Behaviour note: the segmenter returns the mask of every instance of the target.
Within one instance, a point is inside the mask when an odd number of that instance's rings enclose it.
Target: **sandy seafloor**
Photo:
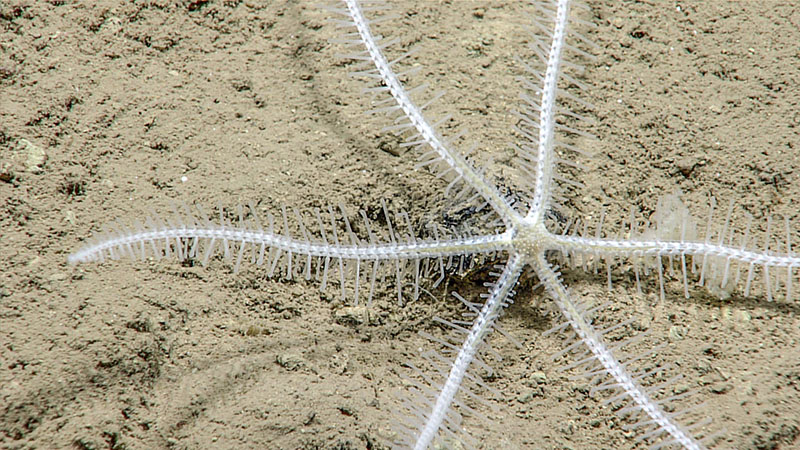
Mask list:
[[[445,182],[415,167],[415,154],[403,152],[381,118],[362,115],[369,103],[328,40],[337,34],[322,11],[309,2],[207,1],[65,1],[5,0],[0,5],[0,209],[0,448],[223,448],[372,449],[389,436],[405,362],[419,363],[419,349],[431,347],[417,332],[441,333],[432,317],[457,318],[463,308],[446,292],[454,290],[477,300],[481,276],[448,277],[447,286],[400,306],[391,278],[381,284],[370,309],[341,301],[335,282],[322,293],[316,281],[268,279],[264,267],[245,266],[241,274],[217,257],[205,268],[169,260],[68,266],[66,256],[110,220],[142,220],[150,209],[167,212],[173,200],[213,207],[252,203],[275,213],[283,203],[304,210],[342,204],[354,215],[359,208],[374,212],[382,197],[407,211],[414,224],[443,220]],[[598,139],[577,142],[598,154],[577,177],[586,188],[568,194],[567,206],[575,216],[595,224],[602,209],[610,230],[633,208],[638,217],[650,217],[660,195],[680,191],[693,213],[703,216],[711,196],[724,208],[732,200],[755,217],[754,226],[763,229],[767,215],[790,219],[794,245],[800,245],[800,8],[792,2],[622,2],[589,1],[594,29],[583,30],[598,46],[580,78]],[[703,288],[693,288],[685,300],[679,276],[668,275],[666,300],[659,300],[657,278],[650,276],[638,295],[631,267],[615,269],[613,290],[607,291],[604,274],[565,268],[565,279],[575,297],[613,305],[597,319],[609,324],[634,316],[636,330],[649,332],[648,345],[667,344],[652,361],[673,363],[684,377],[676,389],[692,390],[716,429],[727,429],[717,448],[779,449],[800,448],[800,312],[797,299],[768,302],[762,291],[721,300]],[[413,79],[449,92],[431,111],[454,115],[443,131],[465,125],[491,178],[514,190],[512,114],[520,88],[514,55],[528,56],[523,2],[401,1],[391,34],[401,38],[399,48],[419,47],[411,62],[424,67]],[[487,413],[488,422],[467,418],[464,426],[483,448],[580,449],[646,448],[587,384],[558,369],[570,360],[549,358],[565,345],[561,337],[541,335],[560,320],[535,280],[526,278],[501,325],[522,347],[495,336],[491,343],[503,358],[486,382],[500,393],[485,395],[498,408]],[[24,140],[45,152],[46,162],[28,162]]]

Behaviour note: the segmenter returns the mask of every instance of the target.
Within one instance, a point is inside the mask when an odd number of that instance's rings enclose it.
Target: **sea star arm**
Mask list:
[[[684,295],[688,298],[687,258],[691,257],[693,271],[699,267],[699,283],[715,291],[721,296],[725,296],[739,284],[742,268],[746,274],[743,289],[744,295],[748,296],[755,277],[760,276],[764,282],[764,293],[770,302],[775,294],[782,289],[786,299],[792,298],[794,284],[796,277],[796,268],[800,268],[800,256],[792,253],[780,253],[768,250],[752,250],[742,246],[736,247],[708,242],[647,240],[643,241],[627,241],[569,236],[549,235],[549,248],[558,250],[572,257],[626,258],[638,263],[654,264],[658,270],[661,289],[661,297],[664,298],[664,285],[661,257],[678,257],[682,267],[684,286]],[[611,282],[609,270],[609,287]],[[791,248],[788,243],[786,248]]]
[[[333,242],[313,241],[307,237],[300,238],[258,227],[209,222],[203,223],[169,224],[153,222],[148,226],[120,227],[95,236],[85,247],[67,257],[70,264],[101,261],[107,257],[114,259],[124,256],[143,258],[150,254],[156,256],[173,251],[180,254],[182,247],[188,247],[187,241],[191,243],[191,248],[186,250],[190,257],[196,255],[198,243],[206,243],[206,249],[213,248],[215,242],[219,242],[227,254],[229,245],[238,244],[241,253],[248,246],[262,251],[272,249],[297,255],[371,261],[382,260],[406,260],[478,254],[506,250],[511,242],[509,233],[455,239],[399,241],[376,243],[344,244]]]
[[[559,274],[552,268],[545,258],[544,253],[539,253],[532,264],[541,281],[576,334],[587,347],[596,361],[600,363],[606,373],[614,379],[619,390],[624,393],[635,404],[635,409],[650,417],[647,423],[655,424],[661,432],[669,435],[668,440],[689,450],[695,450],[703,448],[702,444],[696,441],[681,425],[674,421],[672,415],[664,411],[648,392],[626,369],[625,365],[620,363],[608,347],[602,337],[588,321],[580,308],[573,301],[559,278]]]
[[[713,257],[734,260],[741,263],[763,266],[787,268],[800,267],[800,256],[796,256],[765,251],[757,251],[734,247],[703,242],[662,241],[658,240],[638,241],[590,238],[574,236],[551,235],[550,248],[559,250],[565,253],[573,255],[625,256],[630,257],[653,256],[676,256]]]
[[[541,104],[539,117],[536,161],[534,174],[533,195],[530,209],[525,218],[537,222],[542,220],[552,197],[555,161],[555,141],[554,137],[556,116],[556,109],[555,104],[558,91],[558,81],[565,42],[567,35],[567,25],[569,17],[569,0],[560,0],[557,5],[550,47],[547,58],[546,67],[541,90]]]
[[[492,330],[497,319],[502,311],[510,302],[513,287],[515,286],[525,264],[525,258],[520,254],[513,254],[509,260],[496,283],[492,286],[489,297],[476,318],[450,369],[447,379],[441,388],[431,410],[424,413],[425,422],[417,438],[414,448],[420,450],[427,449],[437,434],[451,406],[455,396],[461,387],[462,382],[484,339]]]
[[[420,137],[438,155],[438,159],[447,164],[456,177],[461,179],[469,185],[507,222],[513,218],[519,218],[519,214],[515,211],[511,205],[492,184],[486,182],[484,176],[477,170],[462,156],[447,146],[437,131],[426,119],[421,110],[411,99],[406,89],[391,68],[391,63],[387,60],[370,28],[369,21],[365,18],[358,0],[344,0],[351,20],[349,24],[355,27],[367,54],[374,64],[377,72],[389,93]]]

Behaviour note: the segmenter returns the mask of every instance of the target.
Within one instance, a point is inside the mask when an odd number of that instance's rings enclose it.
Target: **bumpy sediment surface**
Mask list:
[[[419,349],[429,345],[416,331],[438,332],[431,317],[457,318],[463,310],[449,290],[476,300],[486,275],[480,270],[449,278],[446,286],[401,307],[389,279],[370,308],[341,302],[336,284],[320,294],[317,283],[266,279],[266,269],[247,267],[239,274],[217,259],[206,269],[172,261],[119,262],[71,267],[65,257],[109,220],[136,221],[151,208],[168,212],[171,200],[230,206],[251,202],[275,213],[283,202],[303,209],[342,204],[351,210],[376,211],[382,197],[407,210],[414,223],[437,222],[456,231],[467,213],[453,210],[441,193],[446,184],[419,170],[394,137],[380,132],[381,118],[364,118],[360,88],[327,42],[337,31],[325,24],[326,13],[303,3],[216,2],[72,3],[11,0],[0,5],[0,248],[4,261],[0,282],[0,447],[152,448],[364,448],[390,437],[393,392],[403,388],[403,362],[417,361]],[[654,212],[658,195],[679,190],[695,214],[703,216],[709,193],[723,206],[732,198],[763,224],[767,213],[790,216],[798,235],[800,83],[800,11],[789,2],[771,4],[706,2],[698,6],[627,4],[591,2],[598,29],[587,32],[601,48],[584,76],[599,139],[584,145],[600,154],[580,177],[588,188],[568,204],[582,217],[622,219],[632,205],[642,217]],[[701,288],[684,300],[680,278],[669,279],[667,301],[658,300],[657,280],[648,277],[643,296],[637,294],[632,270],[617,272],[612,293],[605,289],[605,275],[565,270],[565,280],[575,295],[615,304],[603,319],[612,322],[635,316],[639,327],[668,343],[661,359],[677,363],[685,377],[682,388],[699,390],[716,425],[729,429],[723,448],[791,448],[800,442],[797,347],[800,334],[798,303],[735,296],[723,302]],[[511,116],[519,92],[514,58],[526,41],[519,2],[465,3],[403,2],[395,33],[404,45],[420,45],[415,61],[424,67],[416,79],[449,91],[433,112],[452,112],[455,124],[466,125],[499,182],[513,190]],[[503,357],[489,383],[501,392],[493,427],[468,419],[466,428],[491,448],[638,448],[613,412],[548,358],[564,346],[560,338],[540,335],[558,322],[535,280],[523,280],[516,302],[499,324],[524,346],[521,350],[497,335],[492,343]]]

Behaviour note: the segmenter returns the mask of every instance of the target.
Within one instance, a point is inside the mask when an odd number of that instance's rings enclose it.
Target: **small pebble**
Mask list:
[[[287,370],[294,371],[299,368],[304,366],[304,362],[300,356],[293,354],[285,354],[281,355],[276,355],[276,363]]]
[[[536,371],[536,372],[531,373],[530,378],[538,384],[544,384],[547,382],[547,378],[544,372],[540,371]]]
[[[33,173],[38,173],[42,171],[42,167],[47,159],[47,155],[44,149],[34,144],[26,139],[20,139],[15,150],[25,157],[25,166],[27,171]]]
[[[52,275],[49,278],[50,281],[62,281],[66,279],[67,278],[67,274],[65,273],[56,273]]]

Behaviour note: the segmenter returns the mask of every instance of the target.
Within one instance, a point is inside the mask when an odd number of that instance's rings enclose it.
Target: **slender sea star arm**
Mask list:
[[[556,114],[555,104],[558,90],[558,82],[563,50],[567,34],[567,24],[569,16],[569,0],[560,0],[557,7],[553,32],[541,93],[541,102],[539,122],[539,134],[534,177],[534,193],[530,210],[527,215],[526,219],[543,220],[543,216],[548,209],[552,194],[552,187],[555,163],[554,147],[555,143],[554,137]]]
[[[517,281],[525,264],[525,259],[519,254],[513,254],[506,265],[497,282],[493,285],[488,299],[473,323],[472,327],[453,364],[446,380],[439,393],[432,410],[426,416],[426,422],[418,437],[414,449],[419,450],[427,449],[435,437],[462,383],[463,379],[483,340],[492,330],[494,324],[504,307],[508,305],[511,292]]]
[[[660,241],[656,240],[644,241],[630,241],[607,239],[599,239],[573,236],[551,235],[550,248],[559,250],[565,253],[579,255],[583,254],[588,255],[619,256],[631,257],[642,256],[696,256],[715,257],[733,260],[741,263],[773,267],[800,267],[800,256],[796,256],[764,251],[756,251],[727,246],[701,242]]]
[[[422,138],[454,172],[479,193],[504,220],[521,217],[493,185],[485,181],[484,177],[467,162],[463,157],[446,146],[434,128],[425,118],[418,106],[412,101],[403,85],[391,68],[391,65],[382,52],[369,26],[369,21],[365,18],[357,0],[344,0],[353,23],[356,28],[370,58],[392,97]]]
[[[560,310],[578,336],[609,375],[615,379],[620,389],[625,392],[641,412],[645,413],[663,432],[669,434],[674,442],[690,450],[695,450],[703,448],[685,429],[678,424],[651,398],[643,387],[629,374],[624,365],[618,361],[604,342],[601,336],[587,320],[573,301],[556,273],[546,260],[543,253],[539,253],[533,262],[534,268],[549,294],[553,297]]]
[[[196,240],[210,242],[222,242],[227,249],[228,242],[238,244],[242,248],[247,245],[257,248],[277,249],[284,252],[308,256],[364,260],[368,261],[381,260],[416,259],[486,253],[505,250],[510,246],[510,233],[456,239],[406,242],[373,243],[356,245],[346,245],[323,242],[313,242],[307,239],[299,239],[256,228],[211,223],[199,225],[165,226],[152,226],[146,229],[124,229],[114,232],[106,232],[94,238],[85,247],[67,257],[70,264],[102,260],[106,257],[116,258],[120,256],[143,257],[152,249],[152,253],[167,250],[170,245],[180,248],[186,240]]]

